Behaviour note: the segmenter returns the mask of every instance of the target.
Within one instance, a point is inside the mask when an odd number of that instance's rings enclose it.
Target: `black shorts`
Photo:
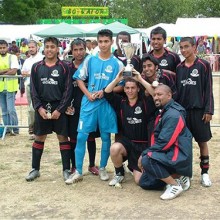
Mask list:
[[[117,142],[121,143],[124,147],[125,148],[127,153],[127,157],[126,157],[128,161],[128,168],[132,171],[134,170],[141,171],[138,166],[138,160],[141,154],[147,147],[147,142],[140,143],[134,142],[125,137],[121,137]]]
[[[75,139],[77,139],[77,135],[78,133],[77,131],[79,119],[79,113],[75,113],[75,114],[70,116],[70,115],[67,116],[68,120],[68,137]],[[100,137],[100,133],[98,129],[97,130],[96,132],[92,132],[89,134],[89,138],[96,138]]]
[[[34,134],[38,136],[49,134],[50,134],[53,132],[54,132],[59,135],[68,136],[68,121],[67,116],[65,113],[61,113],[59,119],[55,120],[43,119],[40,115],[38,111],[35,111],[35,115],[34,130]]]
[[[187,114],[186,121],[187,126],[191,132],[196,142],[206,142],[210,140],[212,136],[210,125],[210,123],[206,123],[206,125],[202,119],[202,118],[204,114],[204,110],[202,109],[190,109],[192,110],[187,110]]]

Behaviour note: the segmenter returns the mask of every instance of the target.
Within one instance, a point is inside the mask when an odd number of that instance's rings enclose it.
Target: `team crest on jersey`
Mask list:
[[[166,59],[162,59],[164,60],[161,60],[160,65],[161,66],[168,66],[167,60]]]
[[[106,72],[111,73],[113,72],[112,67],[113,66],[108,65],[105,69]]]
[[[198,70],[197,69],[193,69],[191,73],[189,74],[193,77],[198,77],[199,75]]]
[[[59,75],[58,70],[53,70],[51,74],[51,76],[56,77],[60,76]]]
[[[135,108],[135,112],[133,113],[137,114],[141,114],[142,113],[142,109],[138,106]]]

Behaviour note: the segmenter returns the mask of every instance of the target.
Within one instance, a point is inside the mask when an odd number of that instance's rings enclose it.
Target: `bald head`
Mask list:
[[[172,92],[170,87],[164,84],[159,84],[155,89],[155,91],[158,89],[163,91],[167,93],[171,93],[172,96]]]
[[[167,85],[161,84],[159,85],[157,85],[159,86],[155,88],[155,93],[153,99],[154,97],[155,106],[158,108],[163,108],[172,98],[172,93],[171,89]]]

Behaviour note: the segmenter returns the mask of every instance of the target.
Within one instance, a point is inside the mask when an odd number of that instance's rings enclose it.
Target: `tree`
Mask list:
[[[105,6],[109,7],[110,14],[109,18],[128,18],[128,25],[134,27],[148,27],[160,23],[175,23],[178,17],[196,17],[199,15],[206,17],[210,17],[219,16],[220,7],[219,0],[170,0],[82,0],[13,0],[3,0],[2,9],[0,7],[0,15],[2,20],[8,23],[21,24],[34,24],[39,19],[50,19],[61,18],[61,6]]]
[[[19,24],[28,24],[35,23],[38,17],[38,10],[40,10],[43,8],[41,7],[46,7],[48,3],[48,0],[24,0],[26,1],[20,0],[3,0],[2,5],[2,10],[3,14],[2,16],[2,20],[8,23]]]

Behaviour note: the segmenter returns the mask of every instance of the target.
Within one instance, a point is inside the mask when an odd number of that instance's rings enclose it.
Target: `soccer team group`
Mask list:
[[[120,44],[132,41],[130,35],[123,31],[118,34],[116,40],[117,50],[111,53],[111,47],[113,43],[113,33],[107,29],[100,30],[97,35],[99,51],[96,55],[86,55],[86,43],[83,39],[77,38],[71,44],[73,59],[69,62],[60,60],[57,56],[59,51],[58,40],[53,37],[49,37],[44,40],[44,56],[43,60],[32,62],[38,51],[25,61],[32,60],[30,72],[30,92],[32,104],[35,111],[34,117],[34,132],[35,138],[32,148],[32,170],[25,179],[30,182],[40,176],[40,163],[47,134],[56,132],[59,143],[62,161],[64,182],[68,185],[83,180],[83,164],[87,143],[89,155],[89,165],[88,170],[92,173],[99,176],[102,181],[110,180],[106,167],[110,155],[115,168],[115,175],[109,183],[110,186],[120,187],[125,178],[124,162],[128,160],[128,168],[133,174],[135,182],[144,189],[165,189],[160,198],[165,200],[174,198],[186,190],[190,188],[190,179],[192,175],[192,137],[197,142],[200,150],[201,184],[206,187],[212,186],[208,173],[209,165],[209,154],[207,142],[211,139],[210,121],[214,112],[214,104],[212,86],[212,74],[210,65],[207,61],[196,56],[196,41],[190,37],[183,37],[179,43],[181,55],[185,58],[181,63],[179,55],[163,47],[166,41],[166,31],[158,26],[151,31],[150,40],[152,49],[141,58],[137,55],[133,56],[131,60],[133,67],[131,76],[124,76],[124,67],[128,64]],[[96,146],[95,137],[101,137],[101,148],[100,163],[98,168],[95,164]],[[111,133],[115,133],[115,142],[111,144]],[[29,48],[38,45],[30,41]]]

